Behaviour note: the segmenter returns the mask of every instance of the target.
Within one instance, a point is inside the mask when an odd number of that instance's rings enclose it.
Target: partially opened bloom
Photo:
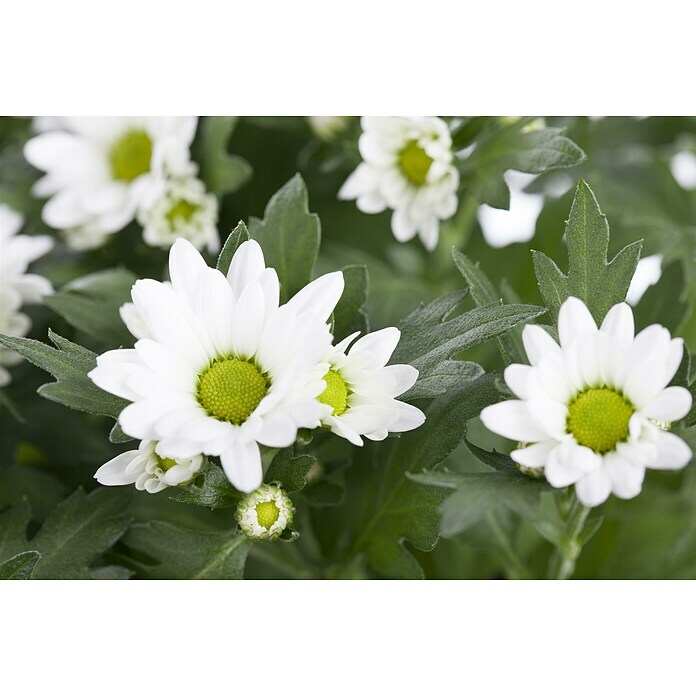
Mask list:
[[[452,142],[447,125],[442,119],[435,117],[408,118],[402,117],[363,117],[361,122],[363,131],[359,141],[359,148],[363,161],[344,183],[338,194],[340,199],[355,200],[358,208],[365,213],[379,213],[388,208],[394,211],[391,220],[392,231],[398,241],[406,242],[418,234],[428,251],[436,248],[439,232],[439,222],[452,216],[456,212],[459,175],[453,164]]]
[[[100,467],[95,474],[94,478],[103,485],[109,486],[134,485],[139,490],[145,490],[149,493],[156,493],[168,487],[183,485],[190,482],[199,472],[203,463],[203,457],[199,455],[182,459],[173,459],[160,457],[156,453],[156,441],[142,441],[138,449],[125,452],[118,455]]]
[[[384,440],[390,432],[403,432],[417,428],[424,422],[425,416],[420,409],[395,399],[412,387],[418,377],[418,370],[410,365],[386,365],[401,338],[397,328],[387,328],[364,336],[348,347],[360,333],[355,333],[343,340],[329,351],[323,360],[331,366],[323,378],[327,386],[318,398],[321,402],[331,407],[331,412],[322,419],[322,423],[327,426],[336,434],[359,446],[363,444],[362,435],[371,440]]]
[[[23,216],[5,205],[0,205],[0,333],[13,336],[25,336],[31,327],[31,319],[20,311],[23,304],[40,303],[43,296],[52,294],[53,290],[50,282],[42,276],[27,272],[29,264],[45,254],[52,249],[54,242],[50,237],[22,235],[18,234],[24,222]],[[21,361],[20,356],[12,351],[0,348],[0,387],[10,382],[10,373],[2,366],[11,366]]]
[[[195,133],[197,121],[195,117],[68,117],[58,119],[45,130],[27,142],[24,151],[26,160],[46,174],[35,185],[33,192],[36,196],[49,198],[42,211],[43,220],[52,227],[66,231],[66,241],[75,248],[92,248],[103,244],[107,237],[123,228],[134,219],[139,209],[151,206],[162,193],[165,176],[186,171],[190,157],[189,149]]]
[[[247,493],[261,485],[262,471],[259,443],[270,447],[287,447],[295,441],[298,428],[316,428],[328,408],[316,399],[325,387],[322,377],[327,368],[319,363],[332,342],[327,321],[343,290],[343,275],[339,272],[322,276],[298,292],[288,303],[279,307],[279,282],[275,270],[266,267],[261,247],[254,240],[243,243],[235,253],[227,276],[209,267],[190,242],[180,239],[171,248],[169,262],[171,284],[148,280],[136,281],[132,291],[131,320],[137,313],[139,339],[133,349],[114,350],[101,355],[89,377],[103,389],[133,402],[120,413],[119,422],[125,433],[143,440],[157,440],[156,453],[162,458],[181,459],[203,454],[220,457],[225,474],[238,489]]]
[[[235,516],[243,533],[250,538],[260,540],[276,540],[293,520],[295,509],[287,494],[276,484],[263,484],[259,488],[245,496],[237,506]]]
[[[487,407],[481,413],[482,422],[493,432],[521,442],[511,456],[521,466],[543,470],[548,483],[557,488],[574,484],[578,499],[586,506],[598,506],[612,493],[621,498],[632,498],[640,493],[646,469],[681,469],[693,457],[689,446],[669,429],[670,424],[683,418],[689,411],[692,400],[687,389],[669,385],[682,360],[683,339],[672,339],[668,329],[653,324],[634,336],[634,319],[630,307],[624,303],[615,305],[607,314],[599,329],[583,301],[571,296],[561,307],[558,319],[559,344],[540,326],[525,326],[523,339],[530,365],[512,365],[505,369],[505,382],[518,398]]]
[[[188,239],[198,250],[206,249],[210,252],[217,252],[221,246],[217,229],[218,213],[218,205],[216,197],[206,191],[203,182],[193,176],[169,178],[161,195],[151,207],[142,209],[138,214],[138,221],[143,227],[143,239],[148,245],[169,249],[178,238]]]

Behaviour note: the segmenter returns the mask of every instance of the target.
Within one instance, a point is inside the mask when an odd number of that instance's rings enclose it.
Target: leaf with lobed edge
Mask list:
[[[233,487],[220,467],[206,458],[203,468],[193,481],[185,486],[175,488],[173,493],[169,495],[170,499],[178,502],[197,505],[214,509],[236,506],[243,495]]]
[[[555,322],[561,305],[570,296],[579,297],[586,305],[599,324],[613,305],[624,301],[640,257],[643,242],[639,241],[625,246],[609,263],[607,254],[610,236],[608,223],[591,189],[584,181],[580,179],[565,230],[569,262],[567,276],[562,272],[551,258],[538,251],[532,251],[535,271],[540,290]]]
[[[240,245],[250,239],[248,231],[244,222],[240,221],[235,229],[228,236],[218,257],[216,265],[217,270],[221,271],[225,275],[227,275],[233,257]]]
[[[269,483],[276,482],[287,492],[297,492],[303,489],[306,483],[306,477],[310,470],[317,462],[314,456],[307,454],[294,455],[294,447],[289,447],[280,450],[274,457],[264,477],[265,481]]]

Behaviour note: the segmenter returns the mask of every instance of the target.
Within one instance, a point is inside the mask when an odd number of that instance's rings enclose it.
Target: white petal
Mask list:
[[[550,335],[541,327],[536,325],[526,325],[523,330],[522,337],[526,353],[531,365],[536,366],[544,358],[548,356],[554,356],[560,353],[560,348]]]
[[[600,467],[594,471],[583,476],[575,485],[575,491],[578,498],[582,504],[588,507],[595,507],[603,503],[608,497],[611,491],[612,484],[608,473],[604,467]]]
[[[265,262],[262,249],[256,240],[248,240],[240,245],[234,255],[228,271],[227,278],[236,297],[239,298],[246,286],[253,282],[257,281],[265,268]]]
[[[343,292],[345,282],[341,271],[326,274],[313,281],[299,291],[287,304],[299,315],[305,312],[324,322],[328,320]]]
[[[576,482],[584,476],[587,472],[592,471],[601,465],[601,458],[590,449],[572,442],[564,442],[552,451],[549,455],[544,472],[547,480],[553,487],[561,488]]]
[[[172,285],[175,291],[187,298],[192,298],[195,294],[200,275],[209,269],[201,255],[193,245],[187,240],[179,237],[171,248],[169,256],[169,270]]]
[[[537,442],[548,439],[548,435],[532,416],[525,402],[514,400],[506,401],[484,408],[480,415],[482,421],[488,429],[507,438],[523,442]]]
[[[141,473],[139,470],[134,473],[127,474],[126,469],[141,453],[137,450],[132,450],[118,455],[100,467],[95,474],[94,477],[100,484],[108,486],[113,486],[133,484]]]
[[[232,324],[232,343],[236,354],[240,357],[249,358],[253,357],[258,347],[265,320],[265,299],[261,285],[255,282],[246,286],[239,297],[235,309]]]
[[[606,315],[601,325],[600,331],[610,336],[623,347],[628,348],[632,342],[634,337],[635,329],[633,313],[629,305],[625,303],[620,303],[613,306]]]
[[[400,339],[400,331],[394,327],[389,327],[375,332],[370,333],[356,341],[351,348],[349,354],[351,357],[359,354],[369,359],[370,368],[377,369],[384,367],[391,357]]]
[[[688,464],[692,457],[692,452],[689,446],[679,437],[672,433],[659,431],[657,437],[656,444],[658,448],[658,458],[650,464],[647,468],[666,470],[677,470],[682,468]]]
[[[641,491],[645,473],[645,467],[633,462],[627,460],[618,454],[611,453],[606,456],[603,465],[608,473],[611,481],[612,492],[618,497],[624,499],[630,499],[636,497]]]
[[[263,472],[259,448],[255,441],[245,445],[237,444],[224,451],[221,456],[222,467],[229,481],[240,491],[244,493],[250,493],[261,485],[263,477]]]
[[[587,335],[591,335],[597,332],[597,326],[590,312],[584,303],[576,297],[569,297],[563,304],[559,310],[558,323],[559,340],[562,347],[567,348],[576,339]]]
[[[400,242],[405,242],[410,240],[416,235],[417,229],[415,222],[411,219],[406,210],[401,208],[394,212],[391,219],[391,227],[394,237]]]
[[[426,416],[421,410],[410,404],[397,401],[396,406],[398,411],[399,417],[394,423],[390,424],[388,430],[391,432],[404,432],[412,430],[419,427],[425,422]]]
[[[665,389],[647,403],[640,411],[643,417],[666,423],[671,423],[677,421],[686,416],[690,409],[692,404],[692,397],[688,390],[682,387],[676,386],[672,386]]]
[[[529,397],[528,382],[534,373],[534,369],[530,366],[518,364],[511,364],[504,369],[504,378],[507,385],[519,399],[525,399]]]
[[[258,442],[269,447],[288,447],[293,444],[297,436],[297,427],[293,419],[278,409],[264,415],[262,419],[263,424],[261,431],[257,437]]]
[[[552,450],[558,446],[558,442],[554,440],[548,440],[520,448],[512,451],[510,455],[514,461],[523,466],[536,469],[544,467]]]
[[[384,373],[389,375],[394,381],[394,387],[390,392],[390,396],[395,397],[401,395],[413,386],[418,379],[419,373],[417,369],[410,365],[403,365],[394,365],[383,367]]]

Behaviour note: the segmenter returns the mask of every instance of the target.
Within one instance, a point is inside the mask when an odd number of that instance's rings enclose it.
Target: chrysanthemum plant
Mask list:
[[[125,488],[75,493],[54,511],[30,542],[23,534],[31,515],[24,505],[0,514],[1,538],[14,540],[0,545],[0,576],[90,578],[241,578],[247,561],[273,568],[284,577],[363,578],[421,578],[423,553],[432,550],[441,535],[452,538],[479,521],[488,525],[509,577],[569,577],[582,547],[601,524],[601,515],[589,513],[611,493],[627,498],[639,493],[645,468],[682,468],[692,455],[678,434],[696,423],[689,382],[689,353],[662,328],[634,337],[632,312],[622,304],[640,254],[640,243],[629,246],[607,263],[608,226],[589,187],[580,182],[566,231],[570,263],[566,275],[544,254],[535,254],[534,263],[545,307],[506,301],[477,265],[455,250],[454,262],[469,286],[418,308],[395,327],[370,333],[366,268],[352,265],[314,279],[321,234],[318,217],[310,213],[303,180],[297,175],[270,200],[263,219],[240,223],[227,239],[213,270],[191,246],[177,241],[170,254],[170,278],[163,282],[112,276],[83,287],[77,297],[59,293],[51,302],[64,318],[106,350],[101,356],[50,331],[52,346],[28,339],[0,335],[0,343],[56,377],[38,390],[43,397],[80,411],[115,419],[110,439],[122,451],[108,462],[94,462],[100,484]],[[131,522],[126,502],[147,492],[211,510],[207,530],[151,520]],[[524,522],[548,549],[548,572],[529,566],[513,532]],[[507,368],[503,378],[466,359],[469,348],[496,339]],[[479,415],[488,428],[515,441],[510,454],[484,449],[466,437]],[[447,471],[447,459],[461,445],[482,463],[478,474]],[[93,566],[111,548],[108,565]],[[476,308],[462,309],[469,293]]]

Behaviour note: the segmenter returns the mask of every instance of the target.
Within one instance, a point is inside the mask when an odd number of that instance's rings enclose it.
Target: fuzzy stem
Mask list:
[[[567,579],[571,578],[575,570],[576,563],[582,548],[579,542],[579,538],[583,530],[591,509],[583,506],[573,493],[567,513],[564,517],[566,524],[564,533],[561,543],[557,548],[551,560],[547,577],[551,579]]]

